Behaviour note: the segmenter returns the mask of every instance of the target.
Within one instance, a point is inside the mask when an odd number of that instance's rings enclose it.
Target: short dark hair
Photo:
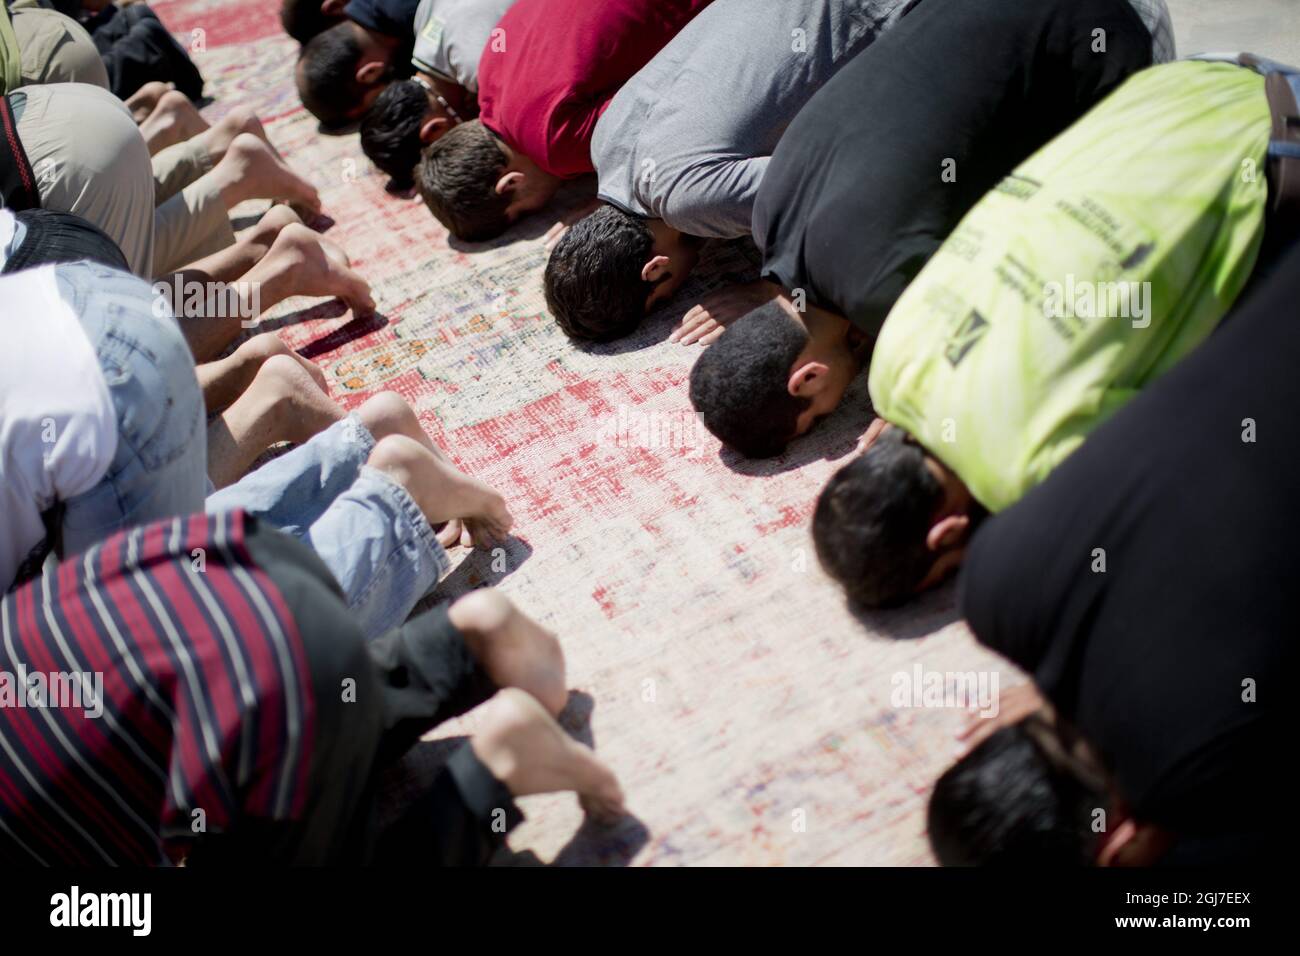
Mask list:
[[[897,427],[883,432],[867,451],[836,472],[819,496],[813,519],[813,541],[823,569],[842,586],[853,603],[872,608],[900,603],[913,594],[932,566],[934,559],[925,539],[942,497],[942,487],[926,465],[925,451]]]
[[[388,85],[379,95],[361,122],[360,137],[363,152],[378,168],[391,177],[398,188],[411,188],[414,180],[414,170],[420,159],[422,147],[420,130],[428,110],[428,97],[423,87],[411,80],[398,80]]]
[[[691,401],[709,431],[724,443],[752,459],[778,455],[795,435],[798,416],[810,405],[810,399],[789,394],[788,385],[792,365],[809,340],[807,330],[774,303],[766,303],[736,321],[711,345],[704,349],[691,372],[689,392]]]
[[[305,44],[317,35],[340,22],[342,15],[332,15],[324,13],[321,8],[321,0],[283,0],[280,15],[281,24],[286,33],[301,44]]]
[[[602,342],[618,338],[633,331],[644,318],[646,300],[655,285],[641,278],[641,271],[651,253],[653,237],[644,220],[605,203],[593,213],[572,226],[555,247],[545,269],[544,288],[547,305],[562,330],[572,338]]]
[[[415,176],[423,200],[434,216],[456,237],[469,241],[483,241],[501,235],[510,225],[506,212],[510,197],[496,192],[496,184],[505,170],[507,158],[493,134],[478,120],[471,120],[454,127],[438,140],[425,148]]]
[[[927,809],[928,838],[939,863],[948,866],[1086,866],[1095,863],[1099,835],[1092,830],[1093,813],[1110,807],[1110,798],[1099,783],[1071,770],[1070,762],[1052,758],[1039,740],[1056,732],[1036,714],[994,733],[946,771],[937,781]]]
[[[327,128],[347,126],[354,120],[350,112],[361,104],[365,93],[355,78],[362,51],[349,23],[340,23],[313,37],[303,48],[300,55],[302,66],[302,82],[299,90],[304,106]]]

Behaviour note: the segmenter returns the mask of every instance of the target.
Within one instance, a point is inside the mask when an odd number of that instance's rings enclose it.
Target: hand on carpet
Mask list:
[[[1004,690],[999,696],[997,714],[986,718],[977,710],[971,712],[965,726],[955,734],[961,743],[959,749],[962,755],[974,750],[977,746],[1000,729],[1013,725],[1048,705],[1032,681]]]
[[[778,297],[781,293],[780,287],[764,279],[753,282],[725,287],[708,294],[684,316],[681,325],[670,335],[670,340],[685,345],[696,344],[707,346],[716,340],[729,325],[758,307]]]

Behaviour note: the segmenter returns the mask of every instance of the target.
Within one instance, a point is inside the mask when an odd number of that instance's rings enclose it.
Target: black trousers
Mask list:
[[[255,862],[288,865],[352,864],[481,865],[503,844],[506,833],[523,819],[508,790],[479,761],[466,741],[439,772],[428,789],[381,833],[377,827],[375,791],[379,771],[406,752],[430,728],[481,703],[495,691],[443,609],[432,610],[368,644],[351,618],[331,575],[313,552],[298,541],[251,520],[247,544],[255,563],[269,576],[289,606],[306,649],[316,708],[316,731],[309,760],[310,799],[302,819],[207,837],[189,856],[190,865],[245,865]]]
[[[109,76],[110,89],[118,98],[127,99],[146,83],[155,80],[174,83],[177,89],[195,102],[202,96],[203,78],[186,52],[175,40],[153,11],[142,3],[123,8],[108,6],[99,14],[84,23],[103,60]]]
[[[28,209],[16,213],[15,218],[25,229],[22,241],[12,248],[2,267],[0,273],[8,274],[39,266],[88,260],[129,272],[128,264],[116,243],[93,224],[73,214],[41,209]]]

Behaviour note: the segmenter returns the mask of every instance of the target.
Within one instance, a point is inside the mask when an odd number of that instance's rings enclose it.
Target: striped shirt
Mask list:
[[[243,821],[291,821],[305,814],[309,757],[315,733],[315,705],[303,644],[284,600],[264,572],[255,566],[244,543],[252,522],[241,512],[165,520],[116,535],[4,597],[0,615],[0,861],[58,865],[152,864],[180,860],[198,835],[226,832]]]

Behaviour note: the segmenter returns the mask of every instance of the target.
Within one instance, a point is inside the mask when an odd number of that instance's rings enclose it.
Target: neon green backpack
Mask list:
[[[1138,72],[1066,132],[1031,157],[974,207],[898,301],[878,336],[868,380],[875,413],[904,428],[963,479],[976,499],[993,511],[1007,507],[1044,478],[1114,411],[1208,336],[1237,298],[1251,273],[1262,239],[1268,190],[1265,168],[1271,123],[1263,76],[1228,62],[1181,61]]]

